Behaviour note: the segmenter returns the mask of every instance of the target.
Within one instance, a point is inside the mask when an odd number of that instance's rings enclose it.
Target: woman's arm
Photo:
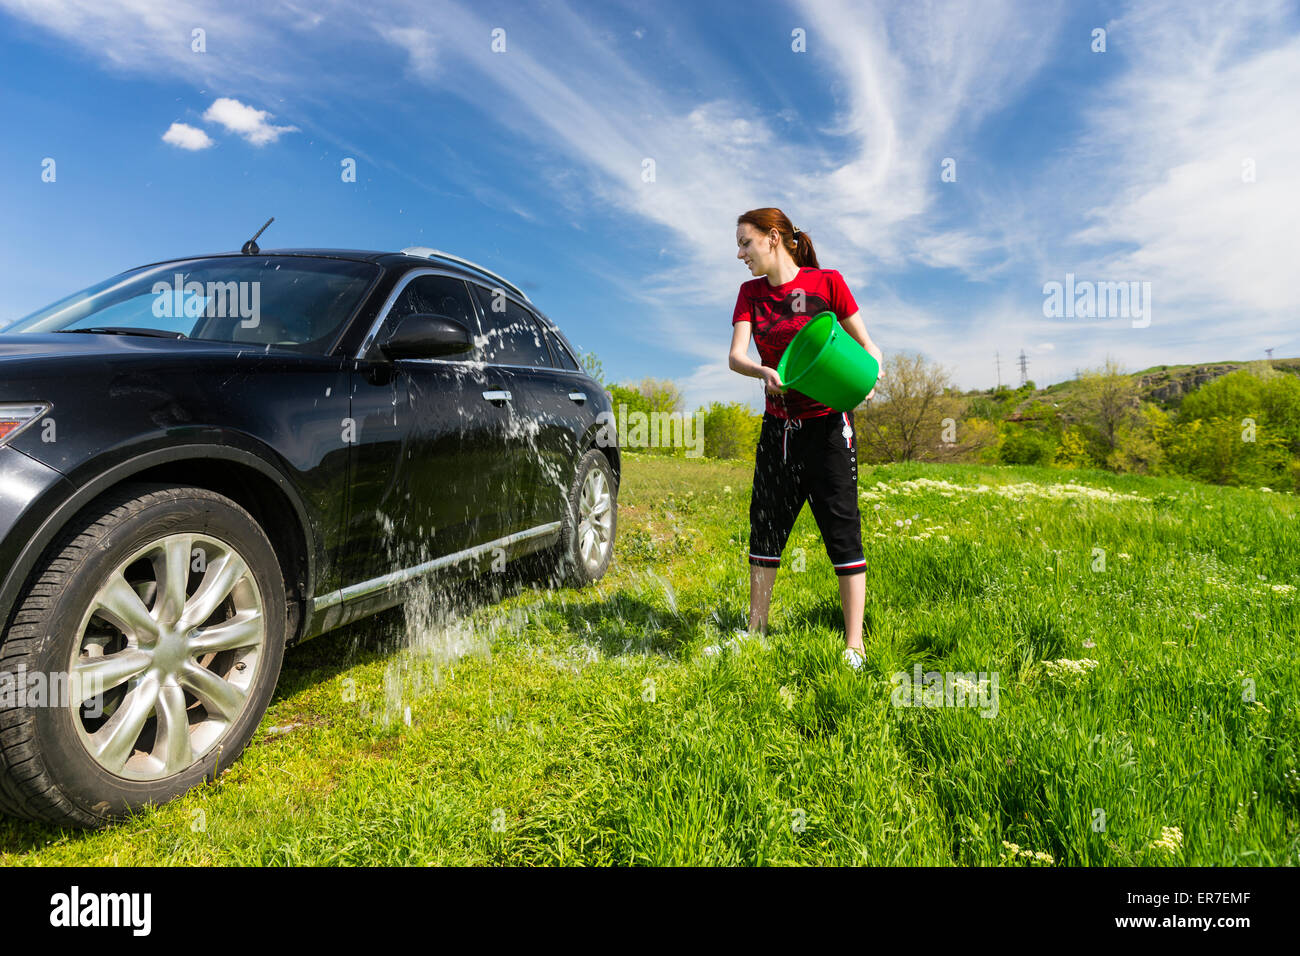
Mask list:
[[[843,326],[858,343],[876,359],[878,366],[883,367],[883,353],[870,337],[861,318],[861,314],[860,310],[842,321]],[[875,387],[865,398],[869,399],[874,395]]]
[[[742,320],[733,324],[733,336],[729,357],[729,368],[743,375],[763,379],[767,390],[776,394],[784,393],[785,389],[781,384],[779,376],[775,370],[752,360],[747,355],[751,332],[752,323]]]

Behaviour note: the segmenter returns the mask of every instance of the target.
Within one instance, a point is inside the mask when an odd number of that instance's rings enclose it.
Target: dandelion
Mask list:
[[[1183,835],[1179,827],[1162,827],[1161,837],[1151,844],[1152,848],[1164,849],[1171,854],[1177,854],[1182,847]]]
[[[903,521],[900,519],[896,519],[894,523],[896,527],[900,527],[899,528],[903,527]]]

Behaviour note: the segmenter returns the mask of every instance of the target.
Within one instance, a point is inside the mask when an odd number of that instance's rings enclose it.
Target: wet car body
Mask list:
[[[285,647],[406,601],[421,583],[501,570],[524,557],[534,580],[582,587],[600,579],[612,560],[620,460],[608,393],[586,373],[562,332],[515,286],[482,266],[423,247],[395,253],[314,250],[259,251],[251,241],[244,253],[173,260],[129,270],[7,325],[0,337],[0,811],[59,826],[98,827],[177,796],[226,768],[252,740],[273,695]]]
[[[511,559],[555,543],[573,464],[582,450],[600,446],[618,476],[618,448],[602,434],[601,413],[610,411],[608,394],[580,368],[572,348],[554,323],[516,291],[455,262],[416,254],[316,250],[268,250],[262,257],[330,257],[374,264],[374,283],[327,355],[299,354],[253,344],[86,334],[0,334],[0,401],[45,401],[50,410],[0,449],[0,614],[7,618],[30,570],[70,515],[115,483],[130,479],[184,480],[229,493],[263,522],[283,562],[289,563],[290,644],[400,602],[403,583],[438,570],[459,573],[502,558]],[[484,361],[481,355],[389,360],[379,348],[392,307],[413,282],[428,275],[465,285],[471,331],[481,338],[491,300],[504,298],[522,321],[536,322],[538,348],[529,364]]]

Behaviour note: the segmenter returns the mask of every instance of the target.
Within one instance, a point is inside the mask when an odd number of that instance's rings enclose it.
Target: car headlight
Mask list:
[[[0,446],[4,445],[26,427],[50,410],[50,403],[0,403]]]

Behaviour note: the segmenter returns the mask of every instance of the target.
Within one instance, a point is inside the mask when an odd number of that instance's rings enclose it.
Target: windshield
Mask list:
[[[228,256],[166,263],[124,273],[67,297],[2,329],[5,334],[87,331],[98,329],[138,330],[180,334],[192,339],[274,346],[324,354],[357,307],[380,270],[374,263],[289,256]]]

